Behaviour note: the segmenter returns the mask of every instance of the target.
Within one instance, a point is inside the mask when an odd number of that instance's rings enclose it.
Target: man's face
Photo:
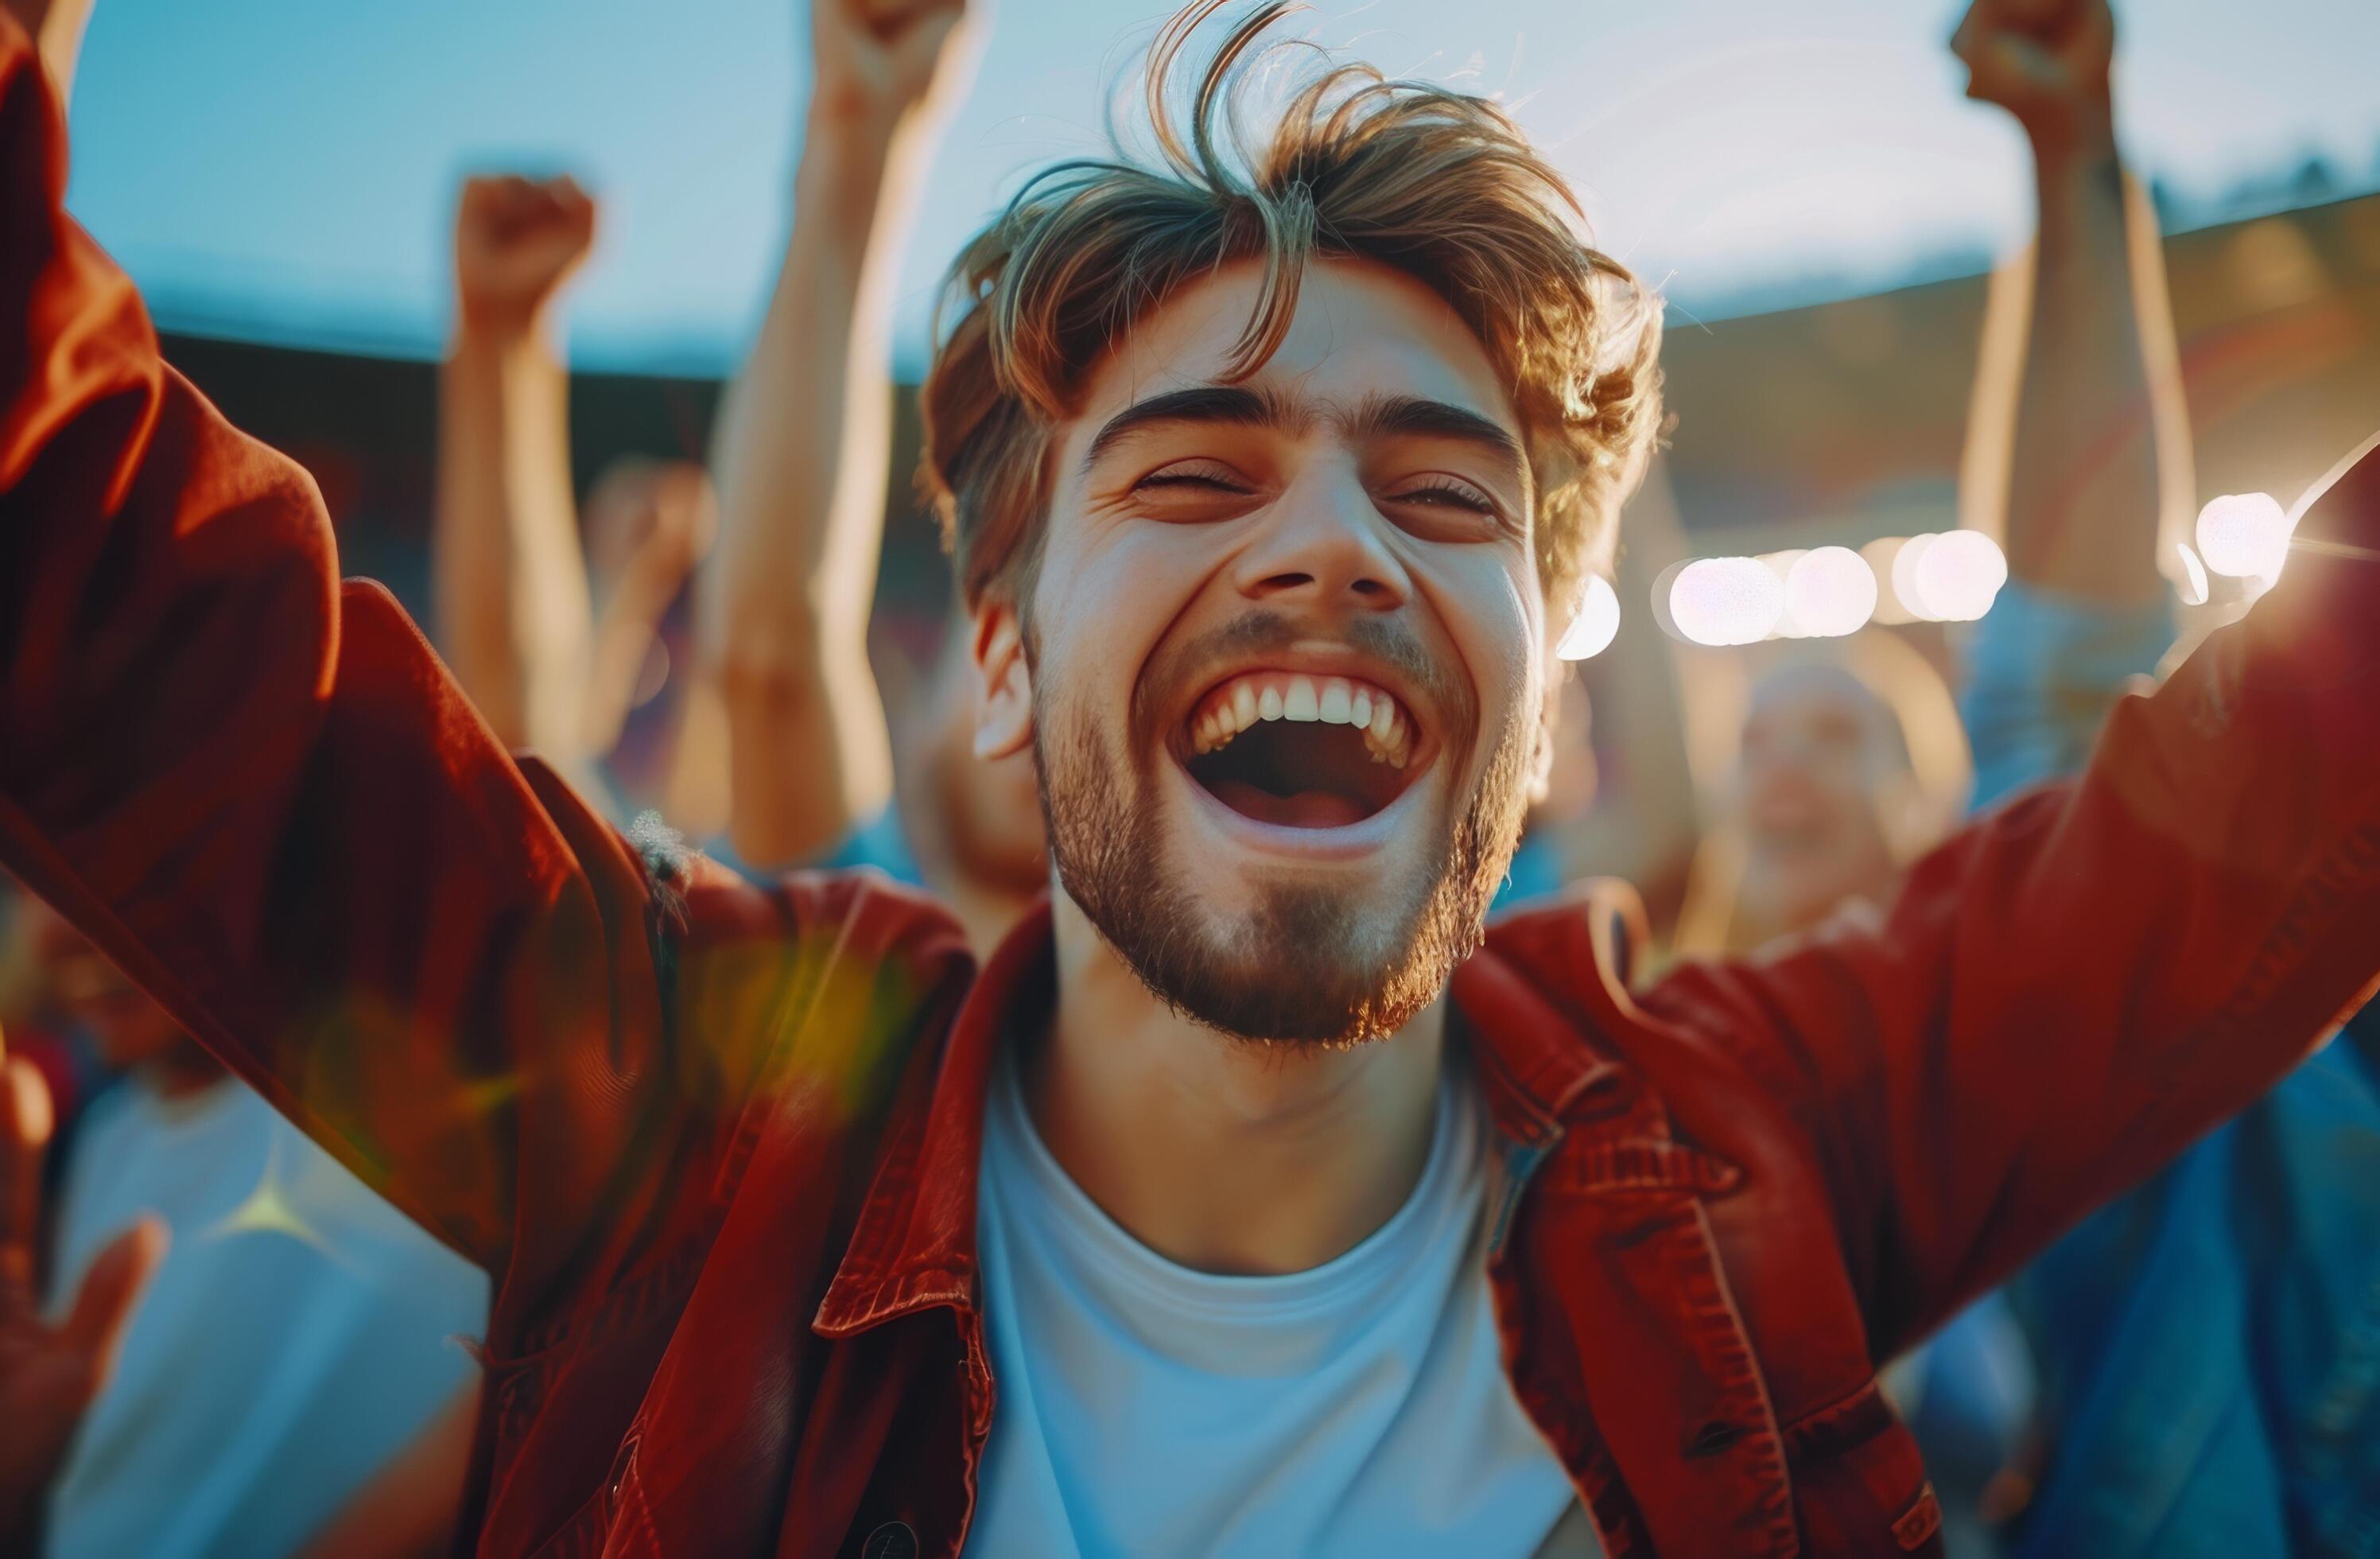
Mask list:
[[[1897,869],[1882,814],[1889,787],[1907,779],[1907,766],[1882,700],[1847,672],[1828,666],[1798,666],[1773,675],[1758,684],[1742,737],[1742,803],[1748,849],[1742,896],[1759,922],[1774,930],[1800,929],[1824,918],[1848,898],[1879,899],[1888,893]]]
[[[1061,885],[1156,995],[1204,1023],[1251,1038],[1340,1043],[1390,1032],[1433,998],[1470,948],[1516,840],[1545,706],[1547,632],[1519,425],[1486,352],[1443,301],[1415,281],[1382,268],[1341,261],[1309,268],[1287,339],[1253,379],[1226,385],[1224,367],[1257,298],[1257,268],[1231,266],[1152,311],[1088,379],[1079,417],[1061,430],[1050,457],[1052,500],[1021,653],[1002,658],[998,618],[987,635],[985,747],[1033,744]]]

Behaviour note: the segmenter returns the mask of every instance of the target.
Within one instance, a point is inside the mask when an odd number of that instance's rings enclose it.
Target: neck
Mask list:
[[[1443,996],[1390,1038],[1343,1049],[1262,1045],[1225,1036],[1178,1016],[1152,998],[1062,890],[1053,902],[1059,997],[1046,1042],[1024,1051],[1026,1096],[1040,1136],[1072,1179],[1133,1236],[1165,1258],[1204,1272],[1270,1274],[1307,1270],[1342,1254],[1384,1224],[1410,1196],[1427,1164],[1446,1027]]]

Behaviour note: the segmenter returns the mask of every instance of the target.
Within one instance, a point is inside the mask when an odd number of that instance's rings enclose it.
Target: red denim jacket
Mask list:
[[[468,1530],[486,1553],[951,1553],[963,1543],[996,1399],[978,1305],[974,1188],[988,1068],[1010,1020],[1050,999],[1047,917],[1023,925],[979,977],[947,916],[870,878],[795,876],[770,892],[610,828],[542,768],[503,752],[390,596],[337,577],[331,529],[303,472],[236,432],[166,366],[132,287],[62,213],[63,126],[21,31],[0,17],[0,860],[71,917],[228,1064],[367,1181],[494,1275]],[[1836,928],[1756,962],[1686,968],[1634,999],[1610,975],[1598,917],[1581,905],[1502,924],[1453,980],[1460,1030],[1493,1113],[1503,1163],[1490,1273],[1517,1395],[1566,1465],[1612,1555],[1930,1553],[1939,1521],[1912,1443],[1876,1388],[1875,1367],[2289,1068],[2368,988],[2380,959],[2380,568],[2338,551],[2302,552],[2247,623],[2220,632],[2155,696],[2126,700],[2080,783],[2020,798],[1929,856],[1885,919]],[[2366,459],[2308,521],[2336,542],[2380,544],[2380,460]]]

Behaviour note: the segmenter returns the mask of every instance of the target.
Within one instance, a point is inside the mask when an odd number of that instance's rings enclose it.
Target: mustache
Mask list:
[[[1228,667],[1270,652],[1285,652],[1301,641],[1335,640],[1391,669],[1403,683],[1419,690],[1451,729],[1467,738],[1475,725],[1475,701],[1467,683],[1449,671],[1399,616],[1363,616],[1329,627],[1277,612],[1254,608],[1160,653],[1142,676],[1133,697],[1131,718],[1135,731],[1146,731],[1179,700],[1173,696],[1186,686],[1202,686]]]

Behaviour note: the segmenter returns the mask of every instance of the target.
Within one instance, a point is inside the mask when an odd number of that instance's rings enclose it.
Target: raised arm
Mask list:
[[[2010,287],[1994,287],[1967,479],[1982,486],[2006,480],[2004,525],[2013,579],[1970,644],[1961,705],[1976,760],[1975,804],[1985,806],[2026,785],[2080,768],[2107,711],[2131,677],[2153,671],[2172,641],[2171,601],[2156,565],[2161,508],[2189,503],[2191,456],[2184,396],[2153,212],[2123,170],[2112,128],[2111,65],[2116,28],[2106,0],[2061,0],[2024,8],[2009,0],[1974,0],[1952,43],[1971,69],[1970,94],[2005,108],[2026,131],[2039,210],[2037,244]],[[2022,332],[2021,382],[1992,372],[1999,332]]]
[[[775,290],[754,347],[724,406],[712,462],[720,481],[723,537],[699,581],[705,652],[723,695],[730,742],[731,843],[746,861],[763,866],[795,863],[825,848],[890,803],[892,762],[884,713],[865,644],[882,533],[892,410],[888,347],[899,263],[932,146],[939,108],[961,77],[963,0],[929,0],[882,21],[864,0],[812,0],[815,86],[795,179],[792,231]]]
[[[610,1167],[691,1115],[674,1107],[696,1080],[667,1065],[650,932],[656,901],[638,856],[548,774],[515,766],[384,590],[338,581],[331,531],[312,482],[287,459],[241,435],[159,357],[153,330],[131,285],[64,213],[64,122],[23,30],[0,18],[0,861],[74,922],[199,1040],[358,1175],[498,1277],[492,1338],[555,1300],[616,1278],[629,1248],[602,1235],[635,1220],[664,1188],[613,1178]]]
[[[2034,166],[2038,219],[2031,303],[2007,497],[2006,538],[2011,575],[2022,583],[2117,606],[2153,602],[2165,591],[2155,560],[2160,516],[2159,406],[2180,406],[2178,366],[2154,225],[2125,173],[2114,132],[2111,67],[2117,30],[2107,0],[1973,0],[1952,42],[1970,71],[1969,96],[2003,107],[2023,128]],[[2162,430],[2186,445],[2187,425]]]
[[[1886,1358],[2001,1279],[2091,1207],[2124,1189],[2280,1078],[2368,994],[2380,973],[2380,440],[2308,511],[2284,579],[2241,622],[2216,632],[2153,694],[2121,699],[2080,780],[2016,798],[1923,859],[1878,926],[1838,926],[1747,963],[1684,968],[1646,996],[1646,1005],[1742,1064],[1750,1087],[1794,1103],[1838,1212],[1837,1234],[1870,1318],[1872,1352]]]
[[[573,180],[474,177],[458,196],[454,238],[456,304],[454,340],[440,378],[440,432],[433,555],[438,637],[458,680],[504,746],[530,749],[568,770],[590,755],[584,705],[593,666],[593,621],[570,469],[566,374],[552,346],[553,304],[565,281],[584,259],[593,240],[597,208]]]

